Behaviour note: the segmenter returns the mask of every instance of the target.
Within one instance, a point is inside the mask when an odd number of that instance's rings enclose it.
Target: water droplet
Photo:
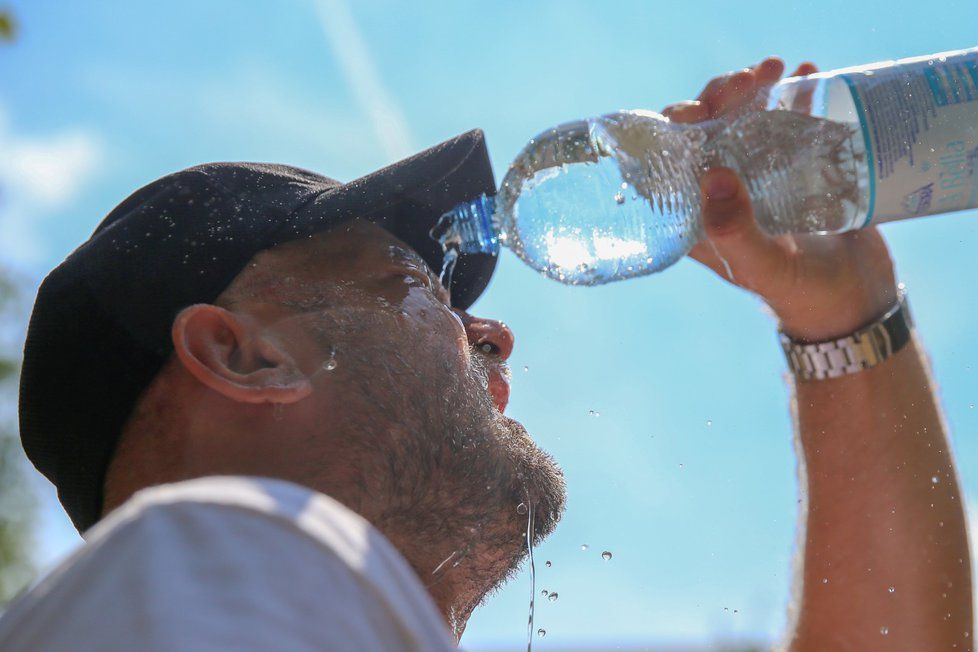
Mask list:
[[[614,199],[617,204],[622,205],[625,201],[625,195],[620,192],[614,195]]]
[[[523,368],[524,373],[529,371],[529,367],[525,365]]]
[[[541,628],[537,630],[537,635],[541,638],[545,637],[547,633],[545,629]]]
[[[600,412],[593,410],[589,410],[589,415],[593,417],[600,417]]]
[[[545,589],[544,588],[541,592],[541,594],[543,597],[547,597],[549,595],[549,591]]]
[[[681,470],[684,469],[684,465],[685,464],[681,463],[680,462],[679,467]]]
[[[589,549],[589,545],[587,544],[582,544],[580,548],[582,551],[586,551]]]
[[[552,567],[552,562],[548,560],[548,561],[545,562],[545,566],[549,568]]]
[[[883,625],[880,629],[881,636],[882,635],[888,635],[889,631],[888,627]]]
[[[827,584],[829,582],[828,578],[823,578],[822,582],[823,584]]]
[[[969,404],[969,409],[973,409],[975,408],[975,404],[974,403],[970,403],[972,404]]]
[[[601,556],[603,560],[608,561],[612,559],[613,555],[610,551],[606,551],[602,552]]]
[[[709,419],[706,422],[706,426],[708,427],[712,427],[713,423],[713,421]]]
[[[335,359],[331,358],[324,362],[322,366],[324,370],[329,371],[335,370],[338,365]]]
[[[517,507],[516,510],[518,514],[526,514],[528,510],[528,509],[526,504],[521,502]]]
[[[936,484],[940,481],[939,477],[935,475],[936,476],[932,476],[931,479],[932,484]]]
[[[888,588],[888,592],[892,594],[893,593],[895,592],[895,587],[893,586],[891,586]]]
[[[548,597],[547,599],[551,602],[556,602],[558,599],[558,593],[556,592],[551,592]]]
[[[653,257],[650,256],[646,258],[646,264],[651,265],[653,262]]]

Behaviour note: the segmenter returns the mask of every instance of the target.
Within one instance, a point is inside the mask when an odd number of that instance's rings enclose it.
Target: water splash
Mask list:
[[[735,278],[728,261],[720,252],[714,241],[709,238],[706,239],[714,253],[720,261],[723,266],[727,278],[731,283],[735,283]]]
[[[336,350],[335,346],[331,347],[330,356],[322,365],[322,369],[326,371],[332,371],[336,369],[338,365],[336,358]]]

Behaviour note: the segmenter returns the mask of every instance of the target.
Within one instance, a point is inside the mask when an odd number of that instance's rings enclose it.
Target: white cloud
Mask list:
[[[17,133],[12,128],[4,107],[0,106],[0,177],[0,257],[9,264],[33,264],[43,258],[46,248],[37,233],[37,224],[72,203],[90,180],[101,159],[102,147],[99,139],[89,131],[75,128],[51,134],[29,136]]]
[[[321,24],[343,73],[362,108],[370,119],[377,137],[387,157],[393,161],[410,155],[414,150],[407,122],[399,106],[384,84],[346,0],[317,0],[316,5]]]

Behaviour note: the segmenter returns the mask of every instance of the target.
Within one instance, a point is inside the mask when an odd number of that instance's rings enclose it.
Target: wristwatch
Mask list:
[[[897,289],[898,300],[896,304],[876,321],[845,337],[819,342],[810,342],[794,340],[779,330],[780,339],[790,370],[801,380],[819,380],[851,374],[876,366],[903,348],[910,340],[913,326],[904,285],[900,284]]]

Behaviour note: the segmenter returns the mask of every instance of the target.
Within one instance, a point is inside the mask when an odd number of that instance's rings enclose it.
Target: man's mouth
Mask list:
[[[500,413],[504,412],[509,400],[510,392],[510,386],[503,369],[499,366],[493,366],[489,372],[488,381],[488,391],[496,407]]]

